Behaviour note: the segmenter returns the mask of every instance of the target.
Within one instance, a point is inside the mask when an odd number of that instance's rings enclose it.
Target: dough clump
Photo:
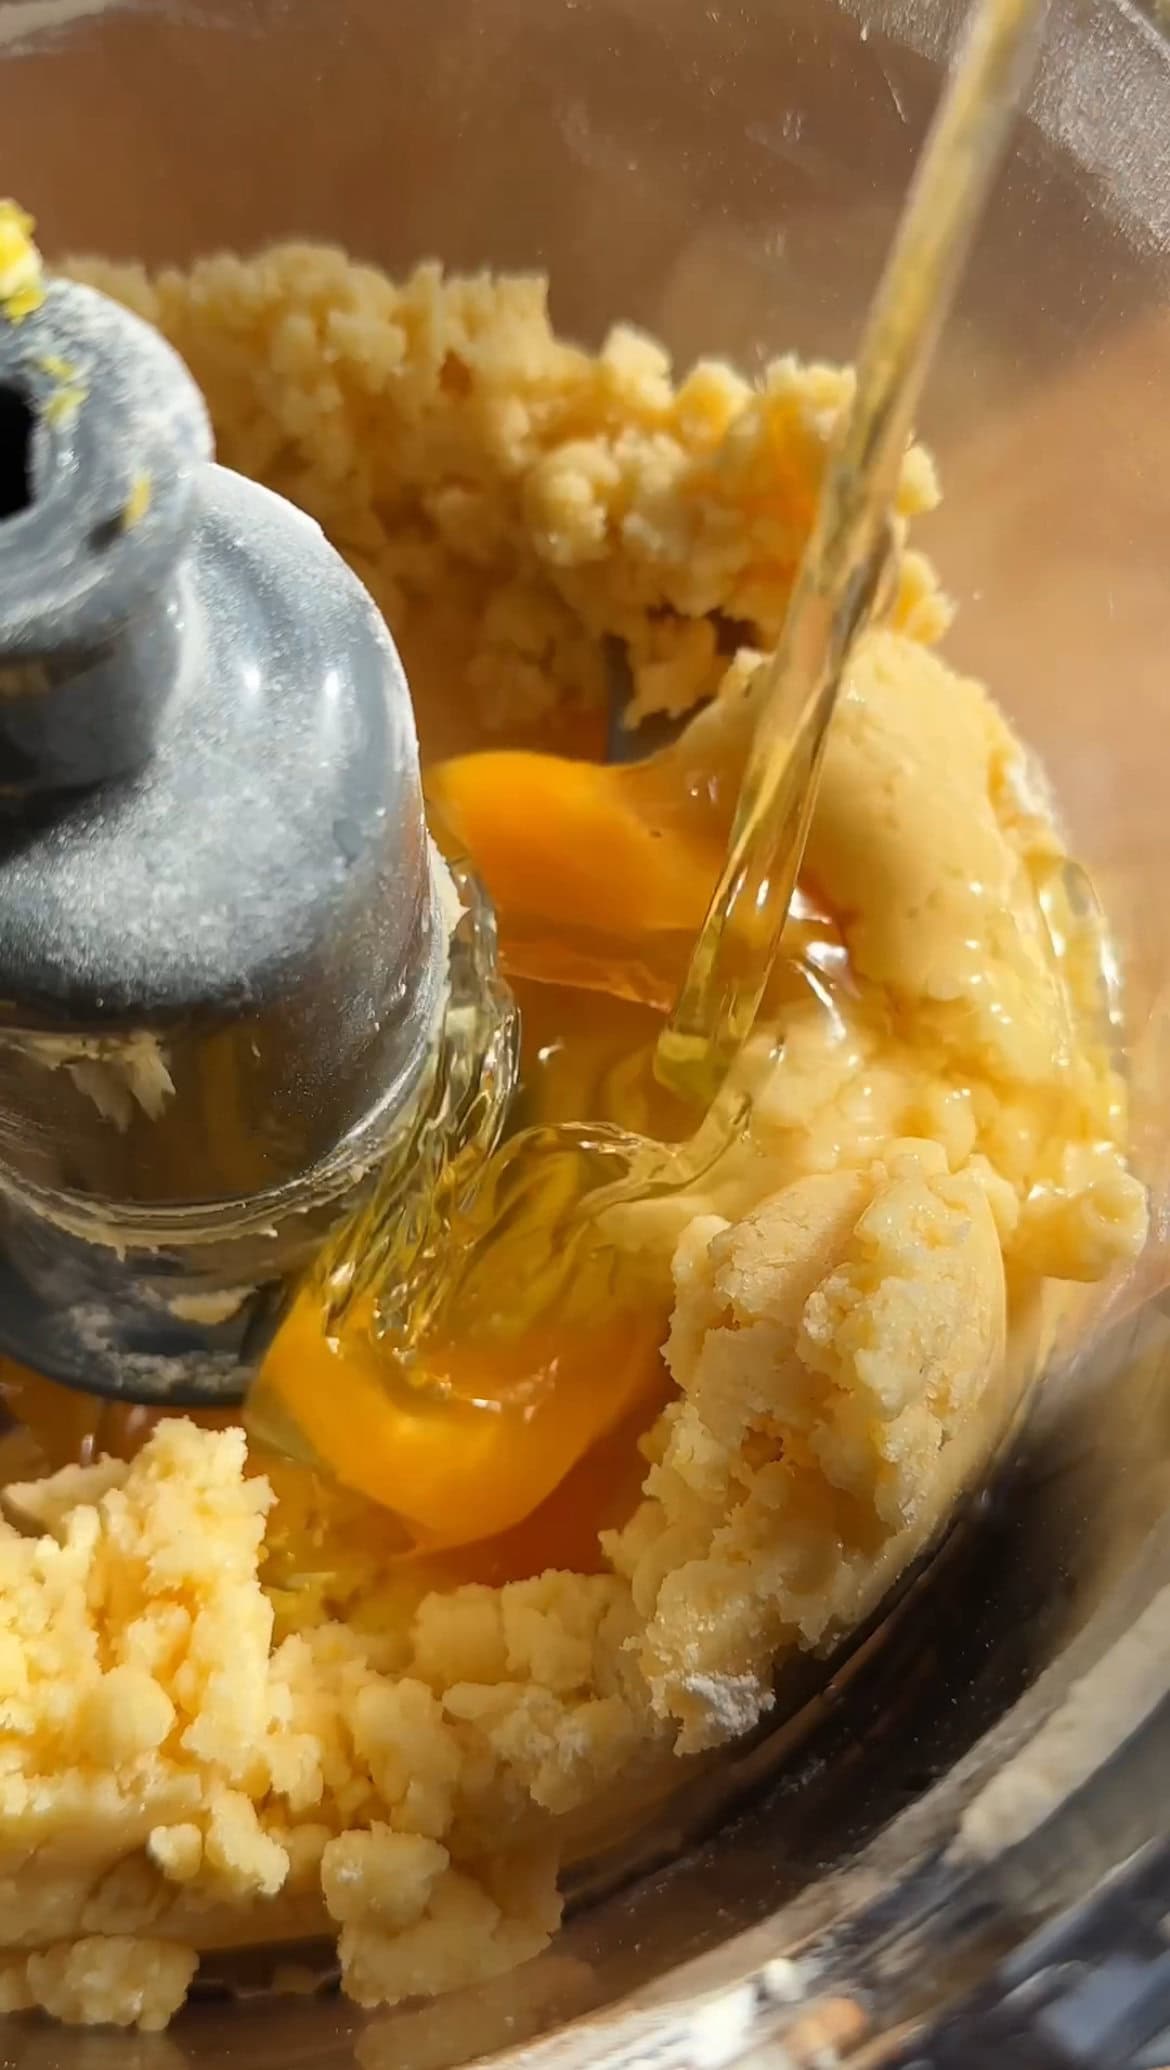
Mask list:
[[[980,687],[955,675],[931,649],[949,615],[927,563],[907,550],[888,620],[861,643],[831,744],[809,852],[809,876],[845,940],[848,982],[793,1005],[744,1139],[673,1215],[675,1303],[666,1354],[676,1393],[643,1439],[646,1473],[635,1513],[605,1538],[599,1571],[455,1586],[368,1550],[290,1588],[266,1573],[267,1549],[288,1494],[249,1458],[243,1433],[166,1420],[136,1455],[10,1484],[0,1546],[0,2005],[78,2022],[161,2027],[183,2002],[201,1951],[334,1930],[347,1992],[367,2007],[459,1988],[527,1960],[556,1931],[558,1862],[588,1816],[755,1724],[769,1711],[775,1665],[794,1649],[825,1647],[876,1603],[983,1461],[1043,1342],[1054,1282],[1097,1281],[1131,1260],[1145,1239],[1145,1195],[1124,1164],[1124,1107],[1088,940],[1056,970],[1052,938],[1078,904],[1051,811],[1013,734]],[[707,706],[694,728],[747,729],[761,656],[774,644],[849,376],[781,359],[754,384],[711,362],[676,380],[660,346],[620,328],[594,357],[554,336],[538,279],[448,279],[428,265],[400,285],[332,250],[292,247],[158,275],[94,264],[73,268],[162,327],[206,390],[223,460],[290,496],[319,521],[373,592],[400,643],[431,751],[556,724],[588,745],[605,701],[604,641],[627,643],[637,712]],[[936,499],[933,468],[915,447],[902,476],[901,527]]]

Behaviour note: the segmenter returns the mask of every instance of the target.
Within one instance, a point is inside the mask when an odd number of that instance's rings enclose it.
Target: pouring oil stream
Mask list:
[[[928,368],[1004,150],[1014,112],[1037,52],[1047,0],[982,0],[926,144],[868,319],[858,359],[855,395],[838,448],[832,455],[777,650],[768,669],[757,730],[740,791],[727,855],[675,1007],[659,1039],[655,1069],[666,1084],[700,1104],[710,1104],[753,1027],[792,898],[812,816],[825,743],[849,650],[871,612],[892,557],[891,521],[899,474]]]

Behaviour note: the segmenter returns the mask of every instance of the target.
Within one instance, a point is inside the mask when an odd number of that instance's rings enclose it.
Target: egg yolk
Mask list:
[[[435,769],[427,790],[440,841],[471,857],[494,903],[505,968],[554,984],[594,987],[665,1009],[672,999],[687,952],[703,919],[721,859],[722,841],[709,839],[702,824],[671,826],[669,814],[631,771],[532,753],[498,752],[462,758]]]
[[[606,993],[667,1013],[678,993],[723,860],[747,744],[747,709],[742,702],[725,714],[714,707],[667,749],[641,763],[620,766],[521,751],[480,752],[437,764],[425,777],[434,832],[449,854],[470,857],[496,910],[502,961],[509,976]],[[786,931],[787,971],[831,935],[840,942],[807,885],[796,893]]]
[[[715,749],[720,735],[705,743],[709,751],[696,759],[685,735],[674,746],[642,763],[620,766],[523,751],[481,752],[441,762],[426,775],[431,822],[442,845],[471,858],[495,905],[504,964],[509,973],[617,994],[663,1010],[669,1008],[718,875],[735,791]]]
[[[483,1343],[448,1348],[439,1373],[430,1363],[425,1386],[415,1386],[395,1371],[371,1332],[369,1313],[351,1315],[339,1337],[323,1335],[318,1302],[308,1293],[301,1296],[274,1344],[260,1382],[260,1414],[267,1389],[341,1483],[398,1515],[418,1550],[434,1551],[498,1536],[535,1511],[582,1456],[640,1402],[659,1395],[664,1317],[618,1315],[579,1335],[548,1328],[522,1333],[502,1347]]]
[[[429,1348],[425,1373],[417,1382],[377,1340],[370,1306],[348,1310],[334,1335],[324,1323],[319,1291],[308,1282],[269,1351],[249,1404],[249,1423],[264,1439],[292,1441],[341,1484],[395,1513],[416,1549],[432,1551],[480,1542],[510,1531],[539,1509],[580,1460],[641,1408],[643,1425],[667,1394],[668,1377],[661,1353],[670,1320],[665,1307],[607,1306],[594,1325],[575,1328],[551,1318],[536,1328]],[[523,1037],[516,1124],[545,1124],[587,1116],[641,1127],[640,1072],[622,1074],[652,1043],[659,1017],[626,1001],[564,988],[519,982]]]

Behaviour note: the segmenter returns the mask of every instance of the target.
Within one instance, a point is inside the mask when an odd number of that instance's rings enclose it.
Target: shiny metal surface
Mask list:
[[[948,496],[925,534],[962,606],[951,652],[983,674],[1042,752],[1124,937],[1138,1040],[1135,1073],[1140,1147],[1159,1205],[1152,1255],[1109,1313],[1087,1311],[1077,1356],[1051,1375],[1016,1457],[887,1626],[817,1694],[815,1665],[788,1678],[788,1707],[806,1714],[731,1766],[707,1803],[688,1802],[630,1859],[596,1870],[555,1949],[515,1977],[446,2005],[365,2017],[338,2002],[203,2002],[163,2041],[0,2029],[4,2070],[156,2070],[247,2061],[253,2070],[431,2070],[488,2055],[566,2065],[752,2062],[780,2070],[778,2040],[824,1996],[858,2061],[879,2062],[887,2035],[930,2001],[945,2002],[1055,1906],[1078,1895],[1158,1824],[1165,1757],[1158,1704],[1170,1686],[1170,1524],[1170,1327],[1162,1311],[1170,1134],[1165,1108],[1169,931],[1165,655],[1170,652],[1165,485],[1170,479],[1170,187],[1165,178],[1170,62],[1149,18],[1124,0],[1058,3],[1032,106],[986,228],[924,412]],[[558,322],[592,340],[617,316],[645,323],[686,357],[718,350],[753,365],[783,345],[831,357],[850,349],[961,9],[957,0],[474,0],[215,1],[91,11],[62,30],[72,0],[0,0],[6,182],[37,208],[50,251],[87,247],[156,260],[288,234],[335,238],[395,269],[433,252],[452,264],[549,267]],[[1055,1715],[1057,1738],[1028,1759],[1031,1740]]]

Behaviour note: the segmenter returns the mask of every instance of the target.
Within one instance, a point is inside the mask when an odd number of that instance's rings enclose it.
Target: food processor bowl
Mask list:
[[[1129,987],[1137,1156],[1155,1202],[1151,1246],[1137,1270],[1083,1311],[991,1483],[874,1626],[828,1664],[803,1663],[786,1678],[774,1729],[630,1847],[576,1875],[566,1925],[549,1952],[497,1982],[443,2002],[364,2015],[334,1995],[272,1997],[262,1968],[206,1983],[166,2037],[71,2033],[25,2020],[0,2025],[3,2070],[162,2070],[245,2062],[254,2070],[435,2070],[488,2056],[507,2064],[1076,2063],[1166,2062],[1154,2045],[1170,1889],[1160,1851],[1170,1747],[1170,1330],[1163,1304],[1170,1135],[1167,662],[1170,313],[1170,54],[1155,13],[1123,0],[1054,0],[1042,67],[931,384],[922,429],[940,459],[946,500],[922,533],[960,607],[949,653],[985,679],[1042,758],[1114,922]],[[80,250],[154,264],[288,237],[331,240],[395,272],[432,255],[454,269],[547,269],[558,328],[594,344],[615,318],[645,325],[677,355],[722,354],[753,370],[779,350],[847,360],[964,8],[955,0],[399,0],[0,0],[3,184],[35,210],[49,256]]]

